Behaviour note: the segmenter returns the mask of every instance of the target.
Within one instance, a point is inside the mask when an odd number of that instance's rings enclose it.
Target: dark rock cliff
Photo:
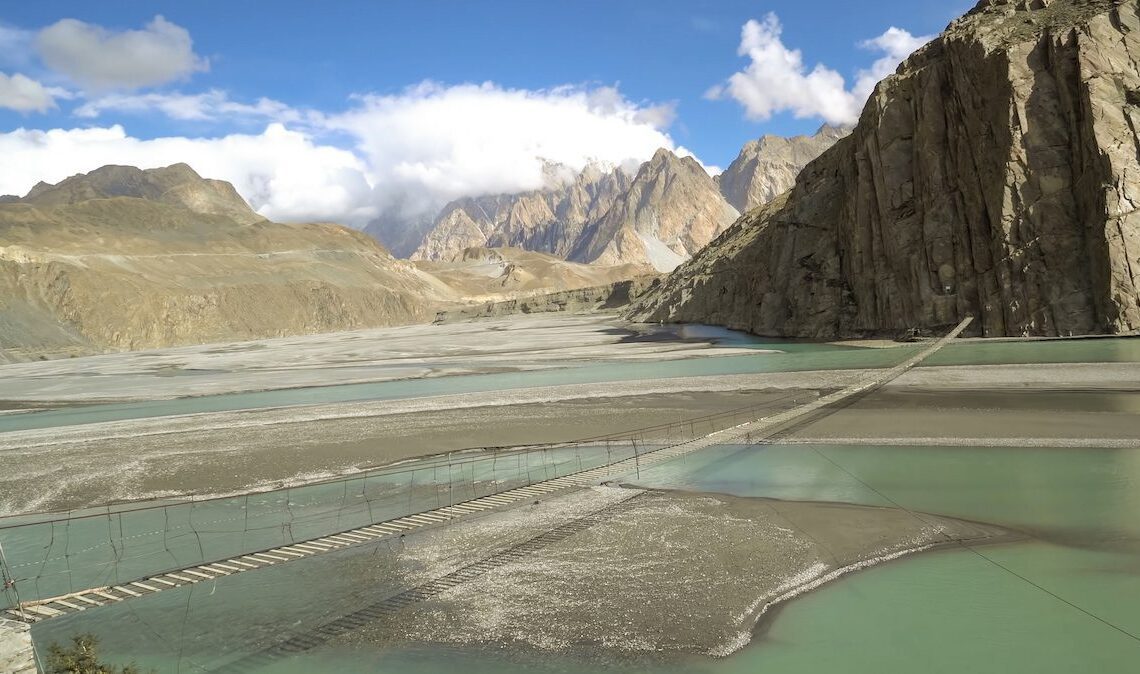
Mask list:
[[[768,335],[835,337],[948,326],[967,315],[976,316],[975,331],[987,335],[1053,335],[1124,332],[1140,328],[1140,212],[1140,21],[1138,0],[986,0],[901,65],[897,73],[878,85],[853,132],[804,169],[791,192],[747,215],[637,303],[630,315],[634,319],[715,323]]]

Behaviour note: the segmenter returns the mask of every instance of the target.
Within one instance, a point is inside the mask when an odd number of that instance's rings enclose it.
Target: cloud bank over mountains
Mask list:
[[[686,155],[662,127],[672,117],[669,107],[631,103],[613,87],[562,87],[543,91],[506,89],[493,84],[448,86],[426,82],[391,96],[359,96],[348,110],[332,114],[297,110],[275,101],[236,103],[219,91],[196,96],[155,93],[113,96],[80,105],[74,114],[97,120],[106,110],[157,110],[182,120],[240,116],[264,123],[264,131],[211,138],[172,137],[149,139],[132,138],[121,125],[44,131],[22,129],[0,134],[0,152],[7,158],[0,166],[0,193],[24,194],[39,179],[51,182],[110,163],[149,168],[184,161],[206,176],[230,181],[261,215],[283,221],[328,220],[361,226],[382,213],[396,210],[409,217],[431,214],[446,202],[462,196],[537,189],[544,185],[548,163],[564,164],[576,172],[592,161],[617,165],[643,162],[662,146]]]
[[[551,163],[579,171],[588,163],[634,167],[662,148],[692,156],[668,133],[677,115],[676,102],[632,101],[615,86],[571,85],[540,89],[509,88],[491,82],[454,84],[423,81],[396,93],[355,95],[338,111],[299,108],[270,98],[240,98],[220,88],[189,92],[174,88],[210,70],[210,59],[196,52],[190,32],[159,15],[140,29],[115,30],[68,18],[35,31],[0,24],[0,106],[28,116],[55,110],[76,119],[75,127],[41,130],[21,128],[0,133],[0,194],[25,194],[38,180],[55,181],[111,163],[149,168],[186,161],[203,175],[230,181],[260,214],[277,221],[335,221],[361,227],[382,214],[413,218],[433,215],[445,202],[461,197],[538,189],[549,181]],[[840,73],[821,64],[808,71],[801,53],[782,44],[780,20],[771,16],[745,24],[739,51],[751,64],[711,91],[709,96],[739,100],[748,116],[761,121],[782,112],[839,123],[851,123],[874,84],[927,39],[893,28],[862,45],[880,55],[867,69],[858,72],[850,90]],[[135,137],[120,120],[124,116],[149,116],[228,132],[212,136]]]

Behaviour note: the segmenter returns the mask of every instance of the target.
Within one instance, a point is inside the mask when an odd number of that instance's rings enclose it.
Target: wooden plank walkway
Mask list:
[[[256,569],[401,536],[409,532],[437,526],[530,502],[560,491],[594,486],[623,475],[639,474],[640,470],[714,445],[727,444],[746,436],[754,441],[775,433],[789,423],[826,407],[880,387],[914,367],[960,334],[972,320],[967,318],[948,334],[918,354],[898,366],[878,371],[864,381],[797,407],[685,442],[653,450],[595,468],[443,507],[321,537],[141,578],[118,585],[92,588],[52,598],[22,603],[20,607],[7,610],[0,616],[32,623],[127,600],[186,585],[190,585]]]

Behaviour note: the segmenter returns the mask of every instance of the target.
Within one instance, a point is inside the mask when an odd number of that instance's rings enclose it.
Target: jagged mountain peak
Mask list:
[[[799,172],[809,163],[840,139],[850,133],[852,129],[824,124],[813,136],[784,137],[769,135],[747,142],[738,156],[718,178],[721,191],[730,204],[740,212],[745,213],[771,200],[792,187]]]
[[[684,166],[690,169],[694,167],[704,172],[704,170],[698,162],[690,155],[681,156],[666,148],[659,148],[648,162],[642,165],[642,170],[648,168],[653,169],[661,167],[678,166]]]

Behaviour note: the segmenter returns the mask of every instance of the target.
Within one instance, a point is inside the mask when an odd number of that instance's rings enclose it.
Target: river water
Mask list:
[[[273,407],[408,398],[548,386],[681,377],[891,367],[922,348],[913,344],[889,348],[850,348],[845,346],[739,338],[720,342],[737,348],[750,347],[758,351],[779,350],[771,353],[650,362],[591,364],[562,363],[563,367],[519,372],[426,378],[223,394],[174,399],[85,405],[0,416],[0,433],[12,431],[174,415],[245,410]],[[977,341],[949,345],[925,362],[923,366],[1046,363],[1140,362],[1140,339],[1118,338],[1089,339],[990,343]]]
[[[776,672],[1136,672],[1140,657],[1140,545],[1140,449],[1081,449],[774,445],[717,447],[641,472],[640,485],[776,498],[886,505],[1000,524],[1025,534],[1025,541],[970,549],[948,549],[909,557],[846,577],[787,604],[769,618],[753,643],[728,658],[626,663],[569,653],[532,653],[425,645],[384,651],[321,648],[274,664],[266,672],[340,671],[417,672],[632,671],[733,673]],[[241,649],[260,620],[270,624],[284,616],[335,615],[352,601],[354,588],[329,577],[321,559],[313,559],[229,579],[225,609],[210,608],[208,587],[174,591],[37,627],[34,634],[41,645],[88,628],[104,636],[108,656],[170,671],[198,671],[212,650]],[[753,358],[731,357],[662,364],[594,367],[528,373],[549,383],[560,377],[638,377],[684,369],[684,375],[868,366],[898,362],[900,352],[830,350]],[[946,348],[929,365],[1018,363],[1140,361],[1139,341],[1106,339],[1057,342],[960,344]],[[497,386],[501,374],[430,380],[430,386]],[[391,386],[425,386],[411,382],[391,382]],[[371,591],[384,593],[382,578]]]

